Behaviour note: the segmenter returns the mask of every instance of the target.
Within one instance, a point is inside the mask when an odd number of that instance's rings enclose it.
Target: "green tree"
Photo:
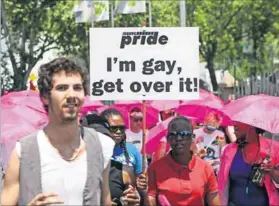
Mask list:
[[[242,2],[236,1],[217,1],[205,0],[201,1],[197,0],[193,0],[191,1],[187,1],[187,6],[188,20],[187,22],[188,26],[195,26],[200,28],[200,51],[201,59],[206,61],[210,76],[213,89],[215,92],[218,88],[217,80],[215,75],[216,65],[217,62],[224,57],[223,53],[230,51],[230,55],[235,52],[235,42],[241,40],[243,34],[238,30],[239,25],[238,18],[244,6]]]
[[[3,35],[7,46],[7,50],[2,57],[2,60],[9,61],[11,62],[13,75],[12,77],[13,83],[13,90],[21,90],[26,89],[26,85],[30,72],[37,62],[42,58],[44,53],[53,49],[61,49],[57,46],[67,38],[72,38],[72,35],[68,35],[66,31],[71,30],[71,31],[77,29],[76,26],[68,22],[74,22],[73,16],[69,14],[75,2],[69,0],[66,5],[64,1],[48,0],[35,0],[37,1],[29,0],[22,1],[14,0],[3,0],[2,13]]]

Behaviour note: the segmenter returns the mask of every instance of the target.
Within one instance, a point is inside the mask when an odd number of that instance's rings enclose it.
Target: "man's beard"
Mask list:
[[[64,122],[65,124],[70,123],[77,121],[78,117],[78,113],[79,115],[78,111],[77,113],[69,116],[65,116],[63,115],[61,119],[63,124]]]

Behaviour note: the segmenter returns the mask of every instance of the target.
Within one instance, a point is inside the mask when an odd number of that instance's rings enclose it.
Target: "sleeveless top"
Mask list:
[[[78,159],[73,161],[69,162],[65,160],[55,151],[53,147],[49,142],[43,130],[40,130],[37,134],[37,140],[39,148],[41,164],[41,170],[42,192],[45,193],[54,192],[58,194],[58,197],[64,201],[64,205],[82,205],[83,195],[83,190],[85,186],[86,180],[87,163],[86,160],[87,156],[85,151]],[[19,144],[16,145],[18,155],[20,158],[20,149]]]
[[[101,203],[104,162],[102,152],[102,148],[97,133],[92,129],[84,128],[84,141],[86,145],[86,153],[82,154],[77,160],[70,163],[63,160],[54,150],[46,140],[46,137],[39,132],[38,135],[34,134],[20,140],[20,176],[20,180],[19,201],[19,205],[27,205],[37,194],[44,192],[56,192],[61,199],[65,201],[64,205],[100,205]]]
[[[114,160],[111,160],[111,165],[109,179],[109,184],[111,196],[112,201],[113,200],[115,199],[120,200],[121,197],[125,189],[124,181],[123,180],[123,176],[122,171],[123,173],[123,167],[122,163],[120,163]]]

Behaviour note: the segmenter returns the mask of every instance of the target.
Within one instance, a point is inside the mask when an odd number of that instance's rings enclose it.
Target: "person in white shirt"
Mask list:
[[[220,161],[220,156],[222,148],[224,147],[226,143],[225,139],[224,135],[225,136],[223,132],[218,130],[219,127],[222,122],[222,118],[217,113],[213,112],[211,113],[210,113],[206,116],[204,124],[201,128],[194,130],[196,147],[196,151],[201,157],[212,165],[215,171],[217,171],[219,167]]]
[[[140,152],[142,149],[142,138],[143,134],[142,127],[143,115],[140,109],[138,108],[133,108],[130,113],[130,129],[127,129],[126,131],[127,141],[129,141],[133,143],[138,149]]]
[[[88,167],[87,155],[91,153],[94,148],[89,149],[91,145],[86,143],[83,133],[79,123],[78,115],[84,101],[87,86],[86,75],[83,69],[72,61],[65,58],[57,58],[50,62],[41,66],[39,72],[38,85],[42,101],[49,118],[48,125],[38,132],[36,136],[31,136],[37,138],[35,144],[37,144],[40,164],[34,161],[37,165],[33,165],[34,170],[32,174],[39,174],[40,185],[29,185],[28,190],[20,189],[21,185],[26,187],[27,183],[26,179],[21,177],[21,172],[28,163],[21,165],[22,156],[27,153],[22,146],[21,142],[17,143],[11,155],[6,172],[4,182],[4,187],[1,196],[1,205],[27,205],[31,206],[36,205],[84,205],[84,201],[93,201],[100,202],[101,205],[111,205],[111,200],[109,186],[110,158],[112,154],[114,146],[114,141],[99,132],[98,137],[91,135],[94,140],[100,138],[100,144],[103,152],[96,155],[98,161],[99,156],[103,156],[104,165],[98,165],[101,169],[97,172],[102,175],[101,179],[94,179],[97,193],[88,198],[84,199],[84,195],[89,193],[85,189],[88,178],[86,173],[92,171]],[[27,195],[36,193],[33,198]]]

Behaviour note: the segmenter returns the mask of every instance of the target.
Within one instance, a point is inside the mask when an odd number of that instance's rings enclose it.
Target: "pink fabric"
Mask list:
[[[199,96],[200,94],[200,98],[197,100],[186,100],[181,103],[183,105],[199,105],[208,106],[216,109],[220,109],[223,108],[225,104],[222,99],[221,99],[217,96],[210,92],[200,89]]]
[[[243,97],[231,102],[224,107],[222,111],[228,115],[232,120],[244,123],[263,129],[272,133],[279,133],[279,97],[277,97],[266,95],[251,95]]]
[[[161,206],[171,206],[171,205],[167,199],[164,195],[159,194],[158,197],[158,201],[159,201]]]
[[[28,107],[39,111],[45,113],[45,108],[44,110],[43,104],[40,98],[39,92],[34,91],[30,90],[26,90],[24,91],[12,92],[8,93],[1,97],[1,104],[4,105],[17,105],[26,106]]]
[[[164,111],[169,109],[173,109],[179,106],[180,102],[180,100],[153,100],[155,101],[151,101],[150,104],[153,108],[155,108],[160,111]]]
[[[1,152],[4,170],[5,170],[7,166],[8,160],[12,151],[17,140],[21,139],[21,138],[33,133],[39,129],[43,128],[48,122],[48,117],[46,113],[39,110],[36,110],[28,106],[20,105],[7,105],[7,102],[1,106],[1,144],[2,148]]]
[[[228,126],[232,125],[232,122],[229,116],[224,113],[220,110],[209,106],[203,105],[202,104],[204,103],[198,104],[197,102],[194,104],[181,105],[174,111],[181,115],[190,116],[196,117],[200,123],[204,122],[205,121],[205,117],[211,112],[214,112],[220,115],[222,118],[223,119],[221,125],[224,126]],[[201,100],[200,100],[201,102],[203,101]]]
[[[90,97],[88,96],[86,96],[84,100],[84,104],[83,104],[81,109],[80,112],[83,116],[83,114],[88,114],[86,113],[91,112],[105,105],[100,101],[96,100],[90,100]]]
[[[213,112],[215,112],[219,114],[223,119],[221,125],[226,126],[232,125],[231,118],[230,120],[229,116],[222,112],[222,108],[223,108],[225,104],[224,103],[220,98],[211,93],[204,90],[200,89],[200,98],[196,100],[189,100],[183,101],[180,105],[175,111],[179,114],[183,115],[196,117],[199,121],[200,122],[204,122],[204,118],[206,117],[208,113]]]
[[[221,161],[220,168],[218,175],[218,186],[219,194],[221,201],[221,205],[226,205],[228,204],[229,192],[229,173],[231,165],[238,148],[238,144],[232,143],[225,147],[220,160]],[[269,199],[269,205],[273,206],[278,205],[279,205],[279,194],[278,190],[275,186],[271,178],[271,176],[267,175],[266,175],[264,179],[264,183],[266,188]],[[271,140],[267,139],[263,137],[260,137],[260,156],[261,158],[265,158],[268,154],[270,146]],[[273,142],[271,153],[271,157],[275,165],[279,165],[279,146],[277,142]]]

